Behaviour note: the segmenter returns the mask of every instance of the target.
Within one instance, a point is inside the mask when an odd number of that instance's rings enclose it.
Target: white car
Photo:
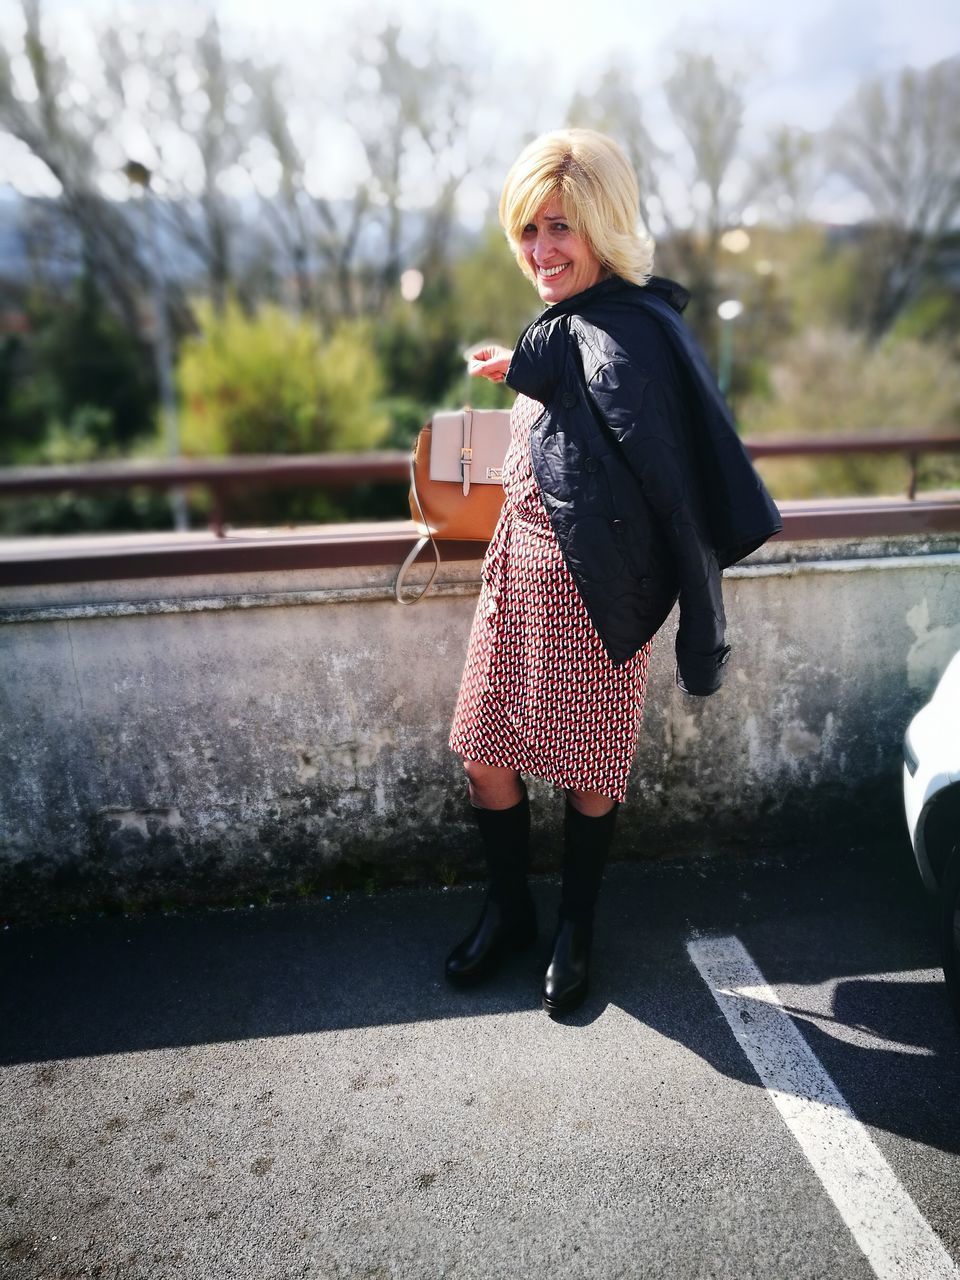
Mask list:
[[[916,860],[923,881],[930,892],[938,895],[941,906],[941,935],[944,971],[954,1010],[960,1020],[960,651],[947,666],[930,701],[914,716],[903,739],[903,780],[905,813]]]

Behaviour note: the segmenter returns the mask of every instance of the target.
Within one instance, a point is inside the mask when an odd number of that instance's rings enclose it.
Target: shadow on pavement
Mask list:
[[[571,1028],[587,1028],[613,1004],[708,1061],[717,1071],[752,1084],[759,1083],[686,953],[686,941],[697,932],[736,933],[788,1007],[805,1038],[864,1122],[947,1151],[960,1151],[960,1122],[954,1105],[960,1041],[937,968],[938,960],[931,912],[906,852],[863,849],[758,861],[717,856],[672,864],[618,864],[609,869],[599,920],[592,999],[567,1022]],[[11,930],[0,937],[3,977],[0,995],[0,1061],[9,1064],[352,1028],[537,1010],[557,896],[557,884],[543,879],[534,886],[541,909],[542,940],[535,952],[516,957],[488,988],[453,992],[442,979],[443,955],[471,923],[482,899],[481,889],[398,891],[373,898],[352,895],[329,902],[129,919],[116,918]]]

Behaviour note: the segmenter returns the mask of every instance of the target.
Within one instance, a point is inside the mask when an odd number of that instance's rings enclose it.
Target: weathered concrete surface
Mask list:
[[[447,569],[440,591],[415,608],[400,609],[390,597],[393,568],[12,589],[0,593],[0,882],[7,913],[115,899],[195,900],[254,891],[289,891],[368,878],[453,878],[476,865],[463,857],[474,848],[458,762],[445,742],[475,600],[476,564]],[[898,763],[902,730],[960,640],[960,554],[931,547],[911,557],[900,544],[889,557],[848,546],[846,559],[809,559],[816,549],[781,546],[726,574],[725,595],[734,654],[725,690],[709,700],[687,699],[675,689],[671,625],[657,639],[630,801],[622,815],[620,854],[643,857],[695,847],[742,841],[748,833],[772,845],[794,835],[798,819],[818,827],[898,824]],[[534,786],[538,865],[553,865],[560,806],[551,786]]]
[[[0,934],[0,1106],[0,1274],[4,1279],[251,1280],[255,1278],[523,1280],[666,1277],[682,1280],[872,1280],[872,1271],[742,1053],[684,950],[690,934],[717,930],[740,939],[946,1249],[960,1262],[956,1190],[960,1169],[960,1116],[955,1102],[960,1053],[918,878],[904,840],[893,859],[839,845],[783,859],[723,858],[611,868],[601,900],[592,996],[567,1024],[553,1023],[537,1008],[545,945],[517,958],[482,991],[452,992],[441,979],[442,956],[479,909],[480,890],[404,890],[319,903],[14,928]],[[559,887],[545,877],[533,885],[548,940]]]

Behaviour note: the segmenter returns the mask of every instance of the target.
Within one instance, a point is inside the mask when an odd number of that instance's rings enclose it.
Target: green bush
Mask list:
[[[67,491],[4,499],[0,504],[0,536],[17,536],[64,534],[109,530],[116,531],[144,530],[171,527],[170,503],[162,492],[141,487],[113,487],[100,491]],[[92,405],[79,406],[67,421],[52,420],[41,443],[31,452],[31,464],[54,465],[83,464],[118,455],[118,448],[104,446],[111,437],[113,419],[108,409]]]
[[[453,299],[463,345],[491,340],[511,348],[523,328],[536,316],[543,306],[532,283],[520,270],[499,226],[490,223],[485,229],[470,252],[457,263],[454,272]]]
[[[132,444],[150,435],[154,425],[156,390],[151,352],[108,312],[89,276],[81,277],[74,295],[55,304],[47,303],[30,307],[31,332],[24,337],[7,337],[0,345],[0,417],[4,428],[0,436],[0,465],[22,465],[54,461],[82,461],[92,457],[121,456]],[[67,433],[80,448],[72,456]]]
[[[177,373],[182,398],[181,441],[184,453],[192,455],[317,452],[361,450],[381,443],[390,424],[377,403],[382,391],[382,374],[372,349],[370,327],[360,322],[343,323],[325,340],[311,322],[291,316],[274,305],[263,306],[251,317],[233,302],[219,317],[207,303],[196,307],[202,332],[182,343]]]
[[[374,331],[374,347],[383,370],[389,394],[393,397],[409,398],[423,406],[426,416],[442,404],[445,389],[463,370],[459,326],[460,316],[456,309],[449,280],[442,272],[437,278],[428,282],[419,298],[413,304],[396,298],[378,319]]]
[[[363,322],[345,322],[325,337],[311,321],[295,317],[270,304],[249,315],[232,302],[220,316],[206,303],[196,306],[201,333],[182,342],[177,372],[181,401],[181,449],[186,455],[281,454],[362,450],[383,444],[391,423],[380,401],[384,379],[373,349],[371,328]],[[227,518],[237,524],[319,523],[345,519],[351,512],[350,494],[305,487],[253,491],[230,499]]]
[[[848,330],[813,330],[786,341],[769,370],[769,388],[741,398],[737,417],[744,436],[905,435],[953,434],[960,425],[960,367],[946,344],[892,338],[872,347],[862,336]],[[909,464],[899,457],[859,456],[762,462],[760,468],[776,497],[791,498],[853,494],[896,494],[905,491]],[[960,459],[931,457],[921,463],[921,480],[927,485],[960,485]]]
[[[920,296],[907,305],[900,313],[891,330],[891,336],[897,340],[910,338],[922,341],[943,339],[955,341],[960,324],[960,299],[956,294],[943,291],[934,291]]]

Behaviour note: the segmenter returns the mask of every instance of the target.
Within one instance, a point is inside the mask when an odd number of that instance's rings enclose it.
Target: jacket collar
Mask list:
[[[645,286],[637,286],[618,276],[610,276],[585,290],[544,309],[532,323],[546,323],[557,317],[586,310],[593,304],[613,296],[625,300],[635,294],[638,300],[653,295],[668,303],[678,314],[684,310],[690,298],[689,292],[677,282],[664,277],[652,276]]]
[[[562,375],[568,348],[563,335],[568,326],[552,323],[570,314],[583,314],[602,323],[604,306],[634,306],[658,313],[664,320],[679,324],[678,313],[685,307],[690,295],[682,286],[666,278],[652,277],[646,286],[637,286],[617,276],[611,276],[584,290],[547,308],[531,322],[518,338],[505,380],[512,389],[547,404]]]

